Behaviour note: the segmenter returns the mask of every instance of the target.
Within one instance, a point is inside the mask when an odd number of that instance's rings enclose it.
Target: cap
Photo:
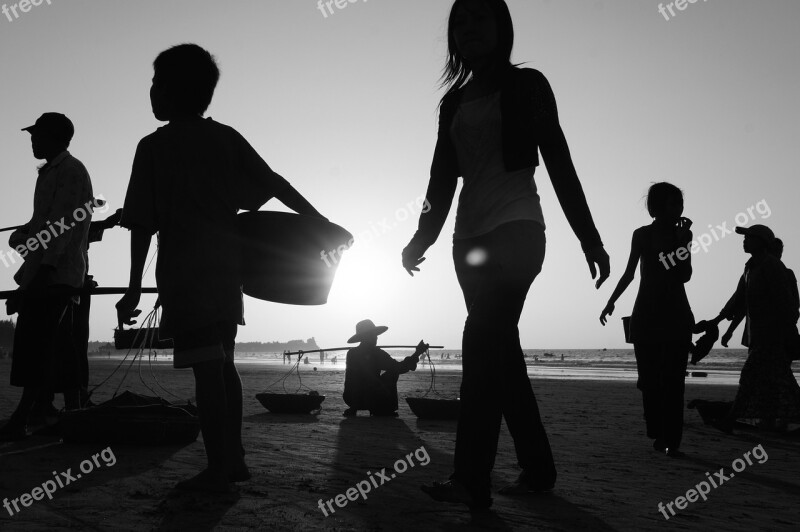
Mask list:
[[[22,129],[22,131],[27,131],[31,133],[37,131],[45,133],[68,142],[71,141],[74,134],[74,124],[64,115],[59,113],[49,112],[42,115],[37,119],[34,125]]]
[[[739,234],[757,237],[763,240],[768,244],[772,244],[775,239],[774,232],[765,225],[757,224],[749,227],[736,227],[735,232]]]

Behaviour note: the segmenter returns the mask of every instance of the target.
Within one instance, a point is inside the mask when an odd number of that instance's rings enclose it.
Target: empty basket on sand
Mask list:
[[[459,399],[431,398],[426,397],[432,392],[437,396],[441,395],[435,390],[435,367],[428,352],[423,356],[427,356],[431,372],[431,382],[428,391],[421,397],[408,397],[405,399],[409,407],[416,416],[421,419],[457,420],[460,413],[460,403]]]
[[[272,413],[279,414],[309,414],[320,411],[322,403],[326,397],[302,384],[299,367],[300,362],[304,355],[302,352],[298,354],[298,360],[288,371],[285,375],[267,387],[268,389],[277,384],[281,383],[284,393],[267,392],[256,394],[256,399],[268,410]],[[286,380],[295,370],[298,376],[299,384],[294,393],[288,393],[285,386]],[[308,389],[308,393],[296,393],[304,388]]]
[[[261,393],[256,395],[257,400],[268,410],[273,413],[284,414],[309,414],[315,411],[319,411],[326,396],[319,395],[317,391],[312,391],[306,394],[272,393]]]

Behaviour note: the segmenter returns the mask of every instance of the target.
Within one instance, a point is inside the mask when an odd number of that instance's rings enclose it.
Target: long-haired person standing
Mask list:
[[[616,302],[633,280],[637,265],[640,265],[641,280],[630,321],[630,336],[634,346],[638,376],[637,387],[641,390],[647,437],[653,440],[653,448],[672,457],[680,457],[684,454],[679,450],[683,432],[685,374],[691,344],[694,319],[685,289],[692,276],[691,255],[688,250],[692,241],[691,220],[682,216],[684,208],[683,192],[671,183],[662,182],[651,185],[647,197],[647,209],[654,222],[633,231],[631,250],[626,268],[600,317],[600,322],[605,326],[608,316],[614,312]]]
[[[599,265],[598,288],[609,275],[609,260],[596,229],[558,120],[554,95],[546,78],[538,70],[517,68],[510,63],[514,34],[510,13],[504,0],[456,0],[451,10],[448,27],[449,56],[442,79],[446,92],[441,102],[438,138],[427,193],[431,208],[420,217],[418,230],[403,252],[403,265],[412,276],[428,248],[436,241],[449,212],[459,176],[464,180],[458,204],[453,246],[455,268],[468,310],[462,341],[463,378],[461,388],[461,409],[456,440],[454,472],[449,481],[422,487],[435,500],[467,504],[474,509],[490,507],[490,475],[496,455],[501,420],[504,416],[515,444],[518,461],[522,471],[517,481],[500,493],[515,494],[552,489],[557,476],[552,454],[527,372],[519,337],[518,323],[530,285],[540,271],[545,253],[545,226],[534,177],[540,148],[556,193],[569,222],[580,241],[593,278]]]

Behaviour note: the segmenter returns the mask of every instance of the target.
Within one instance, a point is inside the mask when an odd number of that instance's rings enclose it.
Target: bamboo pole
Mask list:
[[[291,352],[284,352],[285,355],[308,354],[313,353],[335,351],[344,351],[349,350],[357,346],[354,345],[350,345],[352,346],[342,347],[321,349],[308,351],[302,350]],[[412,349],[417,347],[417,345],[387,345],[383,346],[375,346],[382,349],[392,349],[407,348]],[[443,349],[445,346],[429,346],[429,349]]]
[[[91,289],[79,288],[75,288],[72,293],[76,295],[86,294],[95,295],[124,295],[128,289],[124,287],[96,287]],[[4,300],[18,293],[17,289],[9,291],[0,291],[0,300]],[[157,288],[142,288],[141,291],[144,294],[158,294]]]

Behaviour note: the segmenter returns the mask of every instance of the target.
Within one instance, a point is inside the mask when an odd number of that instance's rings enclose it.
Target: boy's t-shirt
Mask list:
[[[240,250],[236,216],[239,210],[257,210],[289,184],[271,169],[248,142],[235,129],[210,119],[199,118],[171,122],[141,140],[137,148],[120,224],[128,228],[137,227],[158,235],[158,257],[156,267],[156,278],[163,311],[161,325],[162,337],[171,337],[175,334],[226,321],[244,325],[240,265]]]

